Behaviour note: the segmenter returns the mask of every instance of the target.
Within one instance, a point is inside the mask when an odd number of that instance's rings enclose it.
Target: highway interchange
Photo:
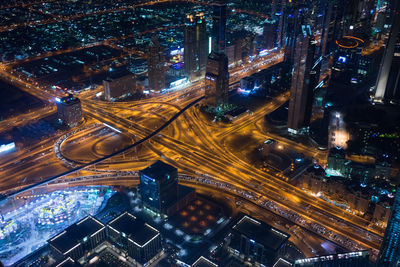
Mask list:
[[[50,187],[55,188],[66,186],[87,184],[136,185],[138,179],[133,175],[125,174],[138,171],[157,159],[161,159],[177,167],[182,175],[181,183],[197,187],[216,189],[232,193],[242,192],[237,196],[245,197],[258,206],[268,206],[271,211],[350,250],[359,249],[369,249],[375,258],[385,230],[370,226],[370,222],[313,196],[289,184],[281,177],[260,170],[239,156],[228,145],[227,138],[236,135],[250,133],[261,140],[270,138],[278,141],[286,147],[315,159],[324,165],[327,153],[267,132],[259,126],[264,120],[264,116],[284,104],[289,98],[289,92],[285,92],[267,102],[262,107],[230,124],[209,121],[200,111],[198,104],[189,108],[163,130],[139,146],[55,181]],[[116,151],[148,136],[161,126],[183,108],[204,95],[203,81],[198,81],[179,91],[174,91],[146,99],[129,102],[104,102],[94,96],[101,88],[80,95],[85,118],[84,122],[69,133],[58,133],[50,138],[26,145],[15,152],[0,157],[0,193],[9,193],[84,164]],[[39,85],[23,80],[10,71],[10,66],[0,65],[0,75],[2,79],[45,101],[49,106],[0,122],[0,132],[7,131],[10,127],[19,126],[55,113],[54,98],[60,94],[44,90]],[[261,58],[231,70],[230,77],[231,84],[262,69],[266,68],[283,61],[283,51],[277,50]],[[110,130],[104,124],[117,128],[121,133]]]

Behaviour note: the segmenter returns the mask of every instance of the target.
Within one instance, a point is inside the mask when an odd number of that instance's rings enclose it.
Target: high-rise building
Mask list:
[[[370,266],[369,257],[368,251],[355,251],[357,252],[352,252],[336,254],[316,257],[311,258],[299,259],[294,262],[294,267],[366,267]]]
[[[208,51],[207,46],[206,25],[204,15],[203,13],[199,13],[195,15],[191,14],[187,15],[185,23],[184,32],[184,63],[185,73],[190,82],[204,77],[205,73],[206,63]]]
[[[289,108],[287,125],[288,131],[295,134],[309,126],[312,111],[313,93],[313,88],[310,82],[310,77],[314,62],[315,49],[316,43],[314,38],[308,25],[302,25],[302,31],[297,37],[291,85]]]
[[[229,87],[229,81],[228,60],[227,56],[223,53],[217,53],[213,51],[208,58],[206,70],[205,83],[205,92],[206,100],[207,104],[214,107],[222,103],[227,100]]]
[[[392,207],[392,211],[387,226],[382,244],[380,250],[378,258],[378,266],[400,266],[400,194],[399,192],[400,188],[398,188],[396,196],[394,200],[394,203]]]
[[[391,30],[389,33],[389,38],[387,42],[383,58],[381,64],[377,80],[374,99],[376,102],[389,101],[400,101],[400,32],[400,1],[396,0],[392,0]]]
[[[213,17],[212,38],[213,42],[212,43],[212,51],[218,52],[219,53],[223,53],[225,49],[226,43],[226,23],[227,9],[226,0],[217,0],[213,5]]]
[[[161,161],[157,161],[145,169],[140,171],[139,174],[140,178],[139,193],[144,206],[160,214],[167,214],[167,210],[178,200],[178,193],[177,170],[176,168]]]
[[[271,49],[275,47],[277,33],[276,32],[276,28],[275,21],[271,21],[269,20],[264,23],[263,34],[263,44],[265,49]]]
[[[71,94],[66,97],[60,98],[56,98],[56,103],[57,107],[58,117],[62,124],[66,125],[70,127],[74,127],[78,125],[81,121],[82,119],[82,112],[81,103],[79,99],[75,97],[74,98]]]
[[[296,39],[300,32],[303,19],[303,15],[297,7],[293,5],[289,5],[284,8],[283,15],[283,24],[282,28],[281,37],[283,41],[281,45],[284,47],[284,61],[291,65],[293,61],[296,45]]]
[[[151,42],[148,48],[147,62],[148,68],[148,73],[149,89],[150,91],[159,92],[165,88],[165,77],[164,58],[163,49],[156,36],[154,34],[151,38]]]

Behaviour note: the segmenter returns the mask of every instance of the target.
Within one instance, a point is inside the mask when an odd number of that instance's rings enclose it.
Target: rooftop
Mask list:
[[[79,266],[76,262],[69,257],[65,259],[56,265],[54,266],[57,267],[74,267]]]
[[[48,241],[52,246],[58,250],[63,254],[67,254],[70,250],[79,244],[84,238],[89,236],[99,231],[104,228],[104,225],[96,219],[90,216],[89,216],[76,223],[72,225],[67,228],[61,233],[54,237]]]
[[[71,105],[77,103],[81,102],[80,101],[79,98],[77,98],[70,94],[71,95],[69,95],[65,97],[59,98],[61,99],[56,98],[56,101],[59,103],[68,104],[66,105]]]
[[[275,251],[279,249],[289,238],[289,235],[286,234],[262,222],[260,222],[247,216],[243,216],[237,224],[232,228],[235,230],[249,238],[250,240],[262,244],[266,248]]]
[[[202,256],[196,260],[193,264],[192,267],[218,267],[218,265],[214,263]]]
[[[113,220],[108,224],[112,229],[122,233],[123,237],[125,234],[128,238],[139,246],[143,247],[147,243],[157,236],[159,235],[159,231],[149,225],[140,219],[137,218],[131,214],[127,212],[125,212]]]
[[[165,176],[163,175],[174,173],[172,172],[177,172],[177,169],[174,167],[159,160],[154,163],[143,170],[140,171],[140,173],[157,180],[161,179]]]
[[[289,267],[293,266],[293,264],[286,260],[281,258],[279,258],[272,267]]]

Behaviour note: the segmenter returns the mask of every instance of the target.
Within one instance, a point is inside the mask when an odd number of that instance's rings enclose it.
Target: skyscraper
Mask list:
[[[192,81],[199,79],[200,77],[204,77],[208,50],[207,46],[206,25],[203,13],[199,13],[195,15],[191,14],[186,17],[184,32],[184,61],[185,73],[189,80]]]
[[[216,52],[220,53],[224,52],[226,44],[226,15],[227,9],[225,0],[218,0],[213,5],[213,19],[212,36],[213,40],[212,45],[212,50]]]
[[[276,28],[275,21],[271,21],[269,20],[264,23],[263,34],[264,44],[263,44],[265,49],[272,49],[274,46],[275,48],[276,38]]]
[[[216,106],[226,100],[228,96],[229,84],[228,59],[224,53],[217,53],[213,51],[208,58],[206,70],[205,83],[205,90],[206,102],[211,106]]]
[[[399,192],[400,188],[398,188],[394,203],[392,207],[392,211],[390,217],[385,233],[384,238],[380,250],[378,258],[378,266],[387,266],[389,267],[394,266],[398,266],[400,263],[400,194]]]
[[[151,42],[148,48],[148,52],[147,59],[148,70],[149,90],[157,92],[162,91],[165,87],[165,77],[164,60],[163,49],[159,42],[157,37],[154,34],[151,38]]]
[[[178,173],[176,168],[161,161],[157,161],[145,169],[139,172],[140,180],[139,191],[143,204],[148,208],[158,213],[162,214],[166,214],[169,207],[177,201],[178,197],[178,186],[177,177]]]
[[[382,60],[379,72],[376,85],[374,101],[378,102],[394,100],[395,99],[399,100],[400,98],[399,86],[400,72],[399,68],[400,64],[400,42],[399,38],[400,32],[400,1],[396,0],[392,0],[391,30],[389,33],[389,38],[387,42],[385,51]]]
[[[312,35],[310,26],[306,25],[301,26],[302,31],[298,36],[296,40],[296,46],[294,58],[293,72],[291,84],[290,98],[287,125],[288,131],[295,134],[309,126],[311,116],[313,96],[313,88],[310,82],[310,75],[313,67],[316,42]]]

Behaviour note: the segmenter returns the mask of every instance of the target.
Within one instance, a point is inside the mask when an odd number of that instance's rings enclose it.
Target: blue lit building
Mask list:
[[[400,262],[400,194],[397,193],[392,207],[392,211],[385,233],[378,258],[379,263],[378,266],[399,266]]]
[[[149,209],[159,214],[167,214],[167,210],[178,200],[178,184],[177,177],[178,173],[176,168],[161,161],[157,161],[145,169],[140,171],[139,174],[140,178],[139,193],[144,206]]]

